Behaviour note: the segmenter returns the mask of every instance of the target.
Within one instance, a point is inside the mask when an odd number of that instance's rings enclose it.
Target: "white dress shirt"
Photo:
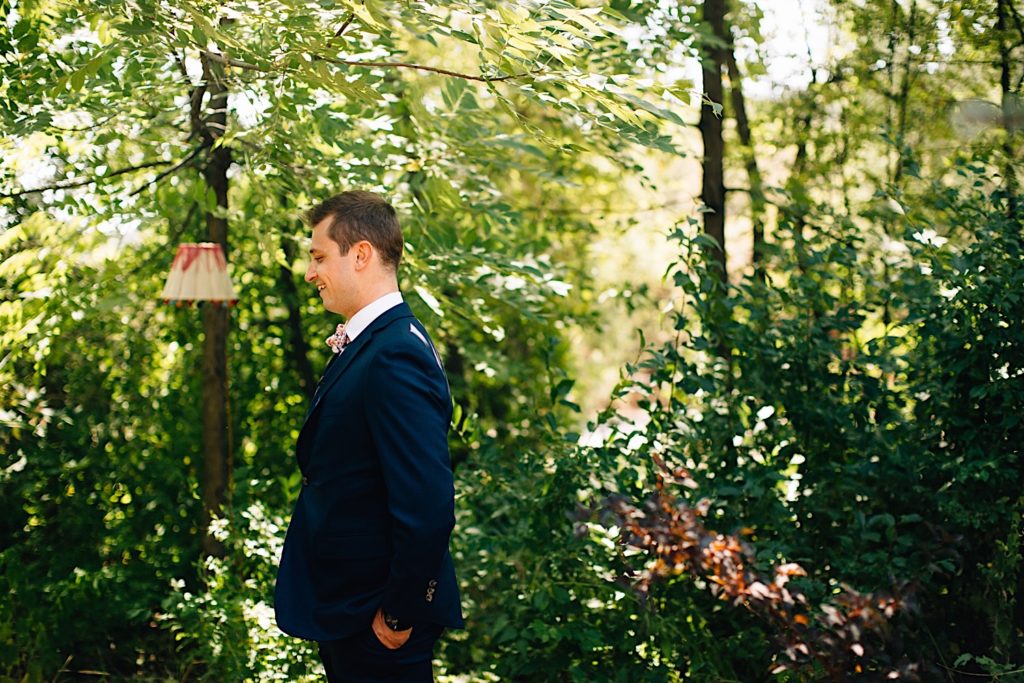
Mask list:
[[[350,341],[354,341],[360,333],[381,315],[403,302],[402,292],[395,291],[382,296],[365,306],[353,315],[345,326],[345,331]]]

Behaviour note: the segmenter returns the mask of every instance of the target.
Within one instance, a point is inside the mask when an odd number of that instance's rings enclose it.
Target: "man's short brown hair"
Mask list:
[[[353,245],[365,239],[379,252],[383,264],[396,270],[401,258],[403,247],[403,238],[396,211],[382,196],[366,191],[345,191],[322,202],[307,213],[306,219],[310,226],[316,226],[328,217],[332,218],[328,228],[328,236],[339,245],[342,254],[346,254]]]

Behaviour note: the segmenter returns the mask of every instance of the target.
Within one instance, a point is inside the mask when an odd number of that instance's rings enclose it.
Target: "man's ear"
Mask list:
[[[356,243],[352,248],[356,250],[354,267],[358,270],[365,268],[372,260],[374,249],[372,245],[369,241],[363,240]]]

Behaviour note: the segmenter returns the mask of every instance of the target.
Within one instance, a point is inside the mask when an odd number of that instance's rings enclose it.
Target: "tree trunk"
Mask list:
[[[1001,102],[1004,134],[1003,150],[1005,157],[1004,173],[1007,195],[1007,216],[1012,221],[1020,218],[1019,210],[1018,187],[1015,164],[1015,150],[1013,144],[1013,98],[1020,95],[1013,92],[1011,69],[1012,65],[1011,50],[1007,35],[1007,13],[1013,9],[1007,0],[997,0],[997,29],[999,45]],[[1024,626],[1024,563],[1018,560],[1015,585],[1012,591],[1006,591],[1013,596],[1013,603],[1010,607],[1011,623]],[[1017,506],[1007,544],[1007,552],[1016,543],[1018,558],[1024,557],[1024,495],[1017,499]],[[1011,627],[1010,643],[1001,643],[1013,660],[1017,662],[1024,653],[1024,639],[1018,638]],[[1024,42],[1024,30],[1021,30],[1021,37]]]
[[[818,82],[818,70],[812,67],[812,80],[808,87],[807,93],[808,101],[802,107],[803,114],[799,117],[798,134],[795,157],[787,185],[790,205],[784,210],[791,223],[794,241],[794,251],[798,270],[802,275],[806,272],[808,257],[806,252],[805,237],[807,206],[810,200],[802,176],[805,171],[808,159],[808,145],[817,104],[815,89]]]
[[[201,493],[203,507],[201,520],[202,548],[204,555],[225,556],[224,546],[211,535],[209,529],[211,518],[224,515],[230,491],[231,473],[231,457],[229,437],[227,358],[227,339],[229,327],[229,312],[226,305],[205,305],[203,313],[204,330],[203,361],[203,473]],[[214,145],[224,133],[227,119],[227,91],[224,81],[223,65],[208,59],[202,58],[209,112],[196,132],[211,149],[202,175],[215,200],[215,210],[206,210],[207,240],[220,244],[227,258],[228,168],[231,162],[230,148]]]
[[[1017,194],[1019,189],[1015,165],[1015,152],[1013,141],[1014,98],[1019,97],[1020,93],[1014,93],[1011,82],[1011,70],[1012,64],[1011,49],[1007,36],[1007,14],[1010,9],[1008,0],[997,0],[997,22],[996,26],[999,38],[1001,102],[1004,134],[1003,151],[1006,157],[1004,171],[1008,200],[1008,215],[1011,219],[1017,216],[1019,205]]]
[[[902,12],[899,0],[893,0],[891,7],[891,16],[888,70],[891,103],[896,106],[895,121],[893,119],[892,107],[889,108],[889,128],[892,134],[896,153],[890,173],[890,180],[893,190],[898,190],[901,184],[906,163],[905,153],[906,147],[905,138],[908,107],[911,83],[913,77],[912,62],[912,54],[909,48],[914,42],[917,6],[916,0],[912,0],[906,27],[908,47],[899,87],[896,88],[895,65]],[[891,294],[889,289],[890,273],[890,266],[887,258],[883,263],[883,272],[882,277],[885,288],[884,293],[883,324],[887,329],[892,322],[892,311]],[[894,232],[891,220],[887,219],[882,223],[885,234],[891,236]]]
[[[745,105],[745,99],[743,95],[741,77],[730,40],[727,61],[731,101],[740,141],[744,148],[744,155],[749,185],[749,196],[751,204],[752,244],[752,262],[757,279],[765,283],[765,275],[763,262],[764,238],[764,227],[763,218],[766,205],[762,179],[754,150],[751,131]]]
[[[701,198],[703,205],[704,232],[713,239],[717,247],[712,254],[720,285],[717,295],[720,300],[726,298],[728,289],[727,248],[725,237],[725,205],[723,121],[710,106],[702,106],[699,125],[703,145],[702,182]],[[703,0],[703,18],[720,42],[704,48],[701,56],[704,93],[714,103],[723,103],[723,72],[727,51],[724,47],[727,43],[725,20],[726,0]],[[723,305],[720,318],[720,328],[714,331],[717,338],[716,352],[729,365],[731,356],[729,344],[725,337],[725,323],[729,312]]]
[[[725,229],[724,148],[722,118],[716,114],[710,106],[702,106],[699,125],[703,146],[703,169],[701,199],[704,206],[704,232],[714,239],[718,246],[716,257],[719,269],[719,275],[724,288],[728,281]],[[725,60],[725,48],[718,44],[705,48],[701,56],[704,92],[711,101],[718,103],[723,102],[723,82],[722,73]],[[703,19],[710,27],[716,37],[725,42],[726,38],[725,24],[726,0],[703,0]]]
[[[899,34],[898,29],[901,12],[900,0],[891,0],[890,5],[888,33],[888,55],[885,65],[885,69],[888,81],[886,95],[887,126],[889,135],[894,134],[894,122],[897,117],[893,110],[897,100],[896,75],[895,65]],[[890,161],[889,176],[890,181],[895,177],[897,168],[900,163],[900,155],[897,150],[896,158],[892,159],[891,152],[888,156]],[[887,234],[889,226],[885,226]]]
[[[898,109],[895,134],[894,138],[897,149],[897,156],[893,173],[892,180],[894,187],[898,187],[902,179],[906,163],[905,152],[907,148],[905,137],[906,137],[908,108],[910,91],[914,74],[913,54],[909,48],[915,42],[915,37],[917,5],[916,0],[912,0],[907,23],[907,37],[908,49],[906,54],[900,87],[897,96],[897,103]],[[895,23],[892,31],[896,32]]]

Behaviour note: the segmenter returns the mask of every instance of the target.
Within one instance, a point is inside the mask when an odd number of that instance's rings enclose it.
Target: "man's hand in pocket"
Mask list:
[[[372,624],[372,630],[380,642],[388,649],[397,649],[406,643],[412,632],[412,628],[396,631],[388,627],[384,620],[382,611],[378,609],[374,617]]]

